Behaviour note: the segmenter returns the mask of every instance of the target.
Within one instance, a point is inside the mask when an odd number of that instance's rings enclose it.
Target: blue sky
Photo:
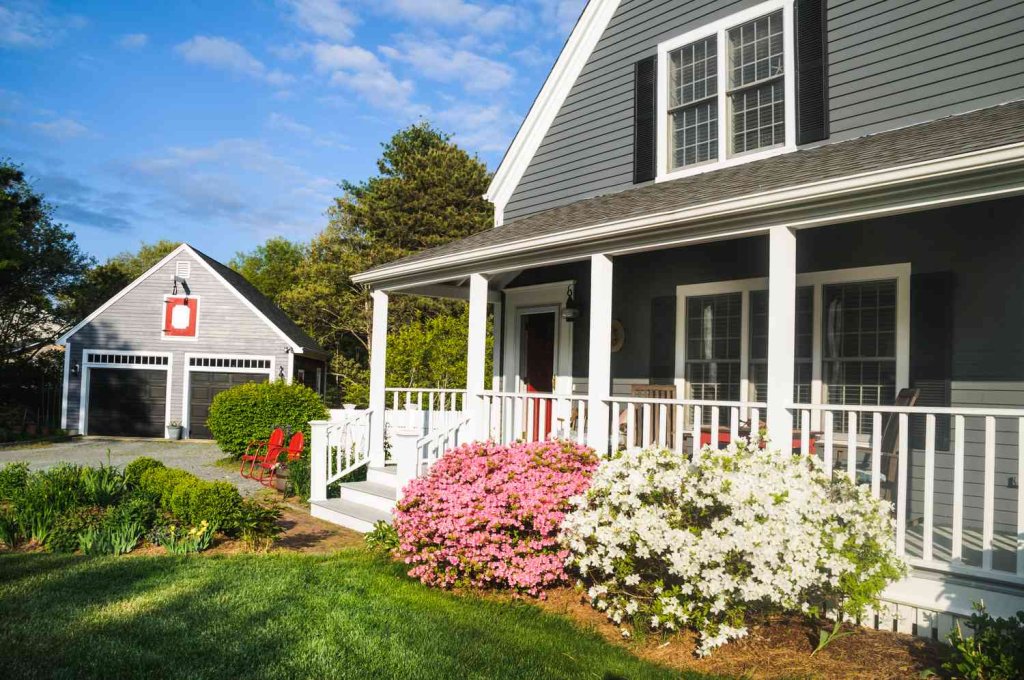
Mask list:
[[[521,0],[502,3],[483,0],[154,0],[150,2],[53,2],[0,0],[0,155],[22,164],[34,183],[57,207],[57,217],[74,229],[84,250],[100,259],[160,238],[188,241],[222,260],[276,235],[306,240],[325,225],[324,214],[342,179],[358,181],[374,173],[381,143],[400,127],[426,117],[495,168],[581,10],[585,0]]]

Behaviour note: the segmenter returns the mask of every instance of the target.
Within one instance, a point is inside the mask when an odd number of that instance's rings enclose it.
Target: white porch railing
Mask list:
[[[332,421],[315,421],[311,423],[310,499],[315,501],[326,499],[328,486],[356,470],[369,462],[371,454],[369,442],[371,410],[353,410],[335,412]]]
[[[583,396],[533,392],[529,393],[493,391],[485,391],[482,395],[483,404],[481,410],[485,419],[485,426],[481,431],[488,432],[488,438],[499,443],[509,443],[515,441],[533,442],[556,438],[582,442],[586,441],[587,423],[587,398]]]
[[[826,469],[870,486],[873,494],[895,503],[896,543],[899,552],[912,566],[1024,585],[1024,492],[1020,489],[1024,471],[1024,409],[813,405],[795,405],[792,410],[799,429],[800,453],[820,456]],[[820,432],[813,429],[815,423],[821,423]]]
[[[652,446],[670,448],[679,452],[688,451],[695,452],[702,446],[713,442],[724,444],[750,434],[750,423],[759,423],[767,407],[764,403],[746,402],[662,399],[622,397],[612,397],[605,402],[610,410],[611,441],[613,448],[627,450]]]

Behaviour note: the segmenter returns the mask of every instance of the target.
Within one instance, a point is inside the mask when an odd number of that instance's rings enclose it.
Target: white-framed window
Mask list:
[[[910,264],[900,264],[807,273],[797,275],[793,399],[794,403],[892,404],[897,392],[909,384],[909,302]],[[682,397],[707,400],[763,402],[767,400],[768,278],[759,278],[677,286],[677,336],[676,347],[677,386]]]
[[[658,51],[658,180],[667,180],[766,157],[795,149],[795,80],[793,36],[793,0],[770,0],[659,44]]]

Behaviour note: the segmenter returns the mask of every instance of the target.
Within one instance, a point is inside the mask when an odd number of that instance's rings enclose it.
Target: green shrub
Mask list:
[[[238,490],[228,482],[211,482],[195,479],[180,484],[174,489],[168,509],[178,519],[191,524],[198,524],[205,520],[223,530],[231,532],[236,528],[236,516],[242,500]]]
[[[139,489],[152,497],[161,508],[170,511],[172,496],[179,485],[199,481],[197,477],[186,471],[174,468],[156,467],[145,471],[141,476],[139,483]]]
[[[13,549],[20,545],[24,538],[21,532],[21,529],[13,508],[0,507],[0,545]]]
[[[968,680],[1011,680],[1019,677],[1024,667],[1024,611],[1017,612],[1016,616],[1008,619],[994,618],[986,612],[983,603],[974,603],[975,614],[971,616],[966,626],[974,632],[970,639],[964,636],[959,623],[948,638],[953,648],[951,658],[942,666],[956,677]]]
[[[145,530],[152,527],[157,517],[157,508],[152,499],[144,494],[133,494],[123,497],[117,505],[108,508],[104,520],[104,525],[113,526],[125,523],[137,523]]]
[[[29,476],[29,471],[28,464],[24,462],[11,462],[4,466],[0,471],[0,502],[5,501],[10,501],[23,491],[28,482]]]
[[[316,392],[300,384],[287,384],[281,381],[265,383],[248,383],[224,391],[216,395],[210,408],[207,424],[221,450],[237,458],[243,454],[248,443],[255,439],[267,439],[275,427],[283,427],[292,432],[303,431],[308,442],[310,434],[309,421],[326,419],[328,414],[323,402]]]
[[[279,523],[282,514],[279,505],[267,505],[251,499],[245,499],[239,505],[234,522],[241,538],[249,550],[260,551],[268,550],[277,536],[281,533],[282,529]]]
[[[126,465],[124,471],[124,477],[126,486],[130,488],[136,488],[139,484],[143,473],[151,469],[165,467],[163,463],[152,458],[146,457],[139,457]]]
[[[54,524],[46,543],[46,548],[52,552],[73,552],[80,548],[79,535],[91,529],[99,529],[104,520],[104,512],[99,508],[86,506],[68,509],[57,518]]]
[[[310,493],[310,469],[309,456],[304,456],[301,458],[287,463],[287,493],[298,497],[304,502],[308,502]]]
[[[101,463],[99,467],[85,467],[81,469],[80,477],[83,496],[86,503],[91,505],[108,506],[113,505],[121,495],[125,487],[125,479],[123,473],[115,466],[104,465]]]
[[[365,535],[364,539],[369,550],[374,553],[384,556],[391,556],[398,548],[400,543],[400,539],[396,529],[389,523],[379,519],[374,525],[372,530]]]

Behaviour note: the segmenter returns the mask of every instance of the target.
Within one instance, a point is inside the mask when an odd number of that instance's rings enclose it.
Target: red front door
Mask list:
[[[520,373],[527,392],[553,394],[554,384],[556,313],[550,312],[527,313],[522,316],[520,345],[521,349],[520,364]],[[529,399],[527,408],[532,410],[532,429],[526,434],[529,441],[545,440],[551,432],[552,414],[554,403],[551,399]],[[527,418],[524,425],[531,419]]]

